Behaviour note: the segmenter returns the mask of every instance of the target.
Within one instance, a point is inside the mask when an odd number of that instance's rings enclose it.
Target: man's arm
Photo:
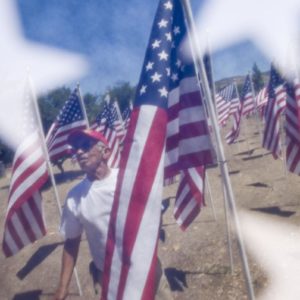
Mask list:
[[[64,244],[64,246],[62,258],[62,265],[60,277],[59,285],[54,297],[54,300],[62,300],[66,299],[70,282],[72,276],[73,270],[75,266],[78,254],[80,242],[80,236],[77,238],[71,239],[67,239]]]

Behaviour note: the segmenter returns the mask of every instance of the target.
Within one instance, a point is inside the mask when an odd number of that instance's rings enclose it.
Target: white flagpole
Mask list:
[[[215,210],[214,204],[212,198],[211,188],[210,186],[209,177],[207,171],[206,172],[205,179],[205,183],[208,190],[209,197],[210,201],[209,199],[211,205],[214,218],[215,222],[217,220]]]
[[[80,85],[81,84],[77,83],[77,87],[80,101],[81,108],[83,112],[85,120],[86,120],[87,124],[87,128],[90,128],[89,122],[85,106],[83,97],[82,97],[80,89]]]
[[[193,34],[193,37],[191,39],[193,54],[198,54],[195,66],[198,70],[204,89],[205,97],[211,118],[212,123],[217,141],[217,150],[220,167],[222,176],[224,179],[225,187],[228,200],[228,204],[232,214],[235,225],[235,228],[237,236],[237,240],[241,256],[245,279],[246,280],[248,295],[251,300],[255,299],[254,294],[251,277],[248,264],[248,261],[245,250],[240,226],[235,202],[229,174],[227,162],[224,153],[220,132],[218,126],[216,117],[209,89],[208,82],[206,76],[205,71],[202,60],[202,55],[198,41],[195,34],[195,26],[193,22],[192,13],[189,1],[187,0],[181,0],[185,11],[187,24],[190,31],[190,35]]]
[[[230,265],[231,274],[233,274],[233,260],[232,245],[230,229],[230,221],[228,211],[227,199],[226,197],[225,184],[223,179],[221,176],[222,188],[223,192],[224,208],[226,224],[226,229],[227,242]],[[216,97],[216,93],[214,79],[213,65],[211,57],[210,45],[208,37],[207,38],[207,49],[208,57],[210,61],[209,62],[211,69],[212,90],[212,94],[214,102],[215,113],[217,114]],[[208,180],[207,185],[209,190],[212,207],[215,220],[216,220],[216,216],[212,200],[209,181]],[[219,122],[218,124],[218,125],[220,129]]]
[[[240,99],[238,90],[236,81],[234,80],[233,82],[237,97],[238,97],[239,103],[240,103]],[[237,142],[238,146],[238,150],[240,153],[240,142]],[[243,120],[240,120],[240,122],[239,126],[241,127],[240,124],[241,126],[241,121]],[[238,104],[240,105],[242,104]]]
[[[257,104],[256,95],[253,83],[252,76],[252,74],[249,70],[249,75],[251,87],[252,94],[255,111],[255,113],[257,124],[258,130],[260,138],[261,143],[262,141],[262,136],[260,124],[259,119],[257,107]]]
[[[43,151],[45,156],[48,169],[56,200],[60,217],[62,214],[61,203],[58,192],[54,175],[53,169],[51,164],[50,159],[45,140],[45,137],[43,129],[42,124],[41,118],[37,102],[36,94],[34,88],[34,86],[30,77],[29,75],[28,78],[28,82],[29,88],[33,101],[35,113],[37,119],[40,136],[41,138]],[[78,275],[77,269],[78,268],[74,267],[74,273],[80,297],[81,295],[82,297],[82,290]]]

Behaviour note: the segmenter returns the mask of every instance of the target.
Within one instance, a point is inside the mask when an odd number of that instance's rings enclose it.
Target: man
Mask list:
[[[81,169],[86,173],[86,177],[69,192],[65,203],[62,216],[60,232],[62,233],[65,239],[62,260],[62,265],[60,279],[58,287],[53,300],[62,300],[67,298],[69,285],[78,254],[81,235],[85,230],[93,262],[90,266],[90,271],[97,274],[97,281],[101,286],[101,278],[104,262],[106,242],[110,213],[112,208],[118,173],[118,169],[110,169],[107,163],[111,153],[106,138],[100,133],[89,129],[74,131],[70,136],[68,141],[75,151],[77,160]],[[171,299],[170,290],[166,295],[166,279],[161,280],[163,274],[159,259],[156,271],[156,283],[157,299]]]
[[[68,141],[75,151],[77,160],[81,169],[86,173],[86,177],[69,192],[65,203],[62,216],[60,232],[62,233],[65,239],[63,252],[61,273],[58,288],[55,294],[55,300],[59,300],[66,299],[71,278],[76,261],[82,232],[85,231],[91,254],[93,261],[93,267],[90,269],[96,269],[97,273],[101,275],[103,269],[106,240],[110,213],[112,207],[118,172],[116,169],[110,169],[107,164],[111,152],[108,146],[108,142],[101,133],[88,129],[86,130],[76,131],[71,134]],[[99,276],[98,283],[101,283],[101,276]]]

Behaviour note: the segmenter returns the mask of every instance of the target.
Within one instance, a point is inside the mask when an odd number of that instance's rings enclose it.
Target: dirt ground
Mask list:
[[[176,184],[165,188],[164,199],[169,206],[163,217],[163,223],[159,248],[159,252],[168,284],[164,287],[171,292],[173,299],[180,300],[238,300],[247,299],[247,291],[239,252],[234,233],[231,238],[233,257],[233,269],[231,269],[228,247],[227,225],[220,179],[220,170],[216,167],[208,170],[207,179],[210,189],[206,185],[206,205],[191,226],[184,233],[179,229],[172,215],[174,198],[176,191]],[[283,162],[279,160],[275,161],[269,153],[261,147],[259,127],[255,119],[249,119],[244,122],[239,142],[230,146],[224,145],[237,207],[244,210],[262,214],[283,222],[300,225],[300,188],[298,176],[286,173]],[[51,299],[57,284],[60,270],[62,247],[62,240],[58,233],[59,219],[59,213],[52,189],[47,187],[43,194],[48,232],[47,236],[34,244],[27,247],[14,257],[6,258],[0,252],[0,300],[12,299],[21,300]],[[73,278],[68,299],[100,299],[99,295],[95,295],[88,269],[90,258],[85,237],[82,240],[77,270],[83,293],[82,298],[78,294],[78,290]],[[63,176],[55,169],[58,190],[62,203],[67,191],[83,176],[76,166],[65,163],[66,172]],[[269,283],[267,275],[262,268],[248,253],[251,277],[255,293],[258,298],[262,291],[267,288]],[[1,240],[3,235],[3,225],[6,208],[9,179],[10,175],[8,170],[6,176],[0,180],[0,201],[1,208],[0,219],[2,224],[0,230]],[[233,228],[232,216],[228,213],[229,227]],[[229,126],[222,130],[228,133]]]

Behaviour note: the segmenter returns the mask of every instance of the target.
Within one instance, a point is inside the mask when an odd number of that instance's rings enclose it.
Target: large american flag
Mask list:
[[[12,173],[9,190],[8,206],[5,219],[4,234],[2,246],[5,256],[11,256],[15,254],[27,245],[37,240],[46,234],[42,208],[42,200],[40,190],[43,185],[47,180],[48,176],[44,153],[42,149],[40,136],[33,108],[32,95],[28,87],[25,92],[23,115],[19,120],[15,120],[19,123],[20,142],[16,150],[13,162]]]
[[[75,90],[71,94],[69,98],[65,103],[59,114],[54,122],[51,126],[47,134],[46,141],[50,159],[53,163],[54,162],[67,155],[72,155],[72,148],[67,142],[69,134],[75,130],[78,130],[87,128],[87,121],[84,116],[83,110],[81,106],[80,99],[79,89],[75,87]]]
[[[171,1],[161,0],[155,18],[137,90],[129,127],[124,143],[117,186],[110,221],[104,271],[102,299],[154,299],[155,270],[157,263],[157,245],[161,211],[161,202],[165,168],[165,177],[170,178],[181,170],[214,162],[204,110],[202,104],[194,68],[184,62],[181,43],[186,34],[183,12],[180,1],[176,0]]]
[[[300,175],[300,85],[299,78],[296,78],[294,82],[288,82],[286,85],[287,96],[286,113],[286,121],[285,125],[286,133],[286,142],[287,146],[286,153],[286,164],[289,171],[294,173]]]
[[[116,107],[114,103],[110,104],[105,100],[103,110],[97,115],[95,122],[91,126],[91,128],[102,133],[106,138],[108,142],[109,146],[111,150],[111,155],[108,162],[109,166],[116,169],[119,165],[121,148],[121,142],[124,136],[124,129],[123,124],[118,115]]]
[[[281,154],[280,135],[280,116],[286,105],[286,90],[284,84],[284,80],[272,64],[270,72],[270,79],[268,89],[268,100],[265,112],[265,124],[263,140],[263,147],[270,151],[276,160]]]
[[[251,83],[251,79],[250,75],[247,75],[245,80],[241,94],[241,100],[243,108],[242,111],[242,115],[247,116],[251,114],[255,109],[254,96],[252,92]]]

